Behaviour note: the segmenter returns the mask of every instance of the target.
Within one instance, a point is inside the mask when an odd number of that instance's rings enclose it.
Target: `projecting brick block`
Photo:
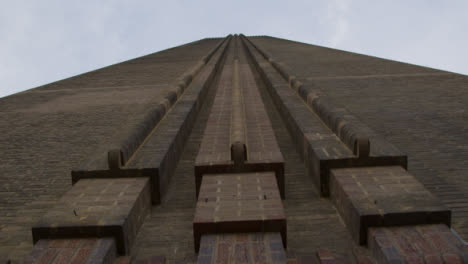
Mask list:
[[[76,183],[57,203],[53,208],[48,211],[32,229],[34,243],[41,239],[60,238],[101,237],[115,237],[117,249],[120,254],[128,254],[136,236],[137,232],[150,209],[151,202],[150,197],[150,186],[148,178],[117,178],[115,179],[83,179]]]
[[[25,257],[23,263],[26,264],[46,263],[50,264],[81,263],[93,264],[102,263],[114,263],[116,256],[116,248],[114,238],[88,238],[86,239],[41,239],[35,244],[30,254]]]
[[[286,219],[281,199],[274,174],[270,172],[264,173],[227,174],[211,175],[204,175],[197,204],[193,225],[195,246],[197,252],[202,234],[209,233],[258,232],[280,232],[283,238],[284,245],[286,245]]]
[[[468,263],[468,246],[456,236],[451,231],[446,225],[440,224],[438,225],[423,225],[398,227],[372,228],[369,229],[369,247],[376,260],[380,263]]]
[[[388,167],[371,167],[340,169],[331,169],[331,197],[355,240],[361,244],[366,244],[367,228],[373,226],[386,226],[442,223],[450,225],[451,212],[419,182],[405,170],[397,165]]]
[[[239,233],[237,234],[214,234],[202,235],[201,242],[197,264],[233,263],[280,263],[284,264],[287,260],[280,233]]]

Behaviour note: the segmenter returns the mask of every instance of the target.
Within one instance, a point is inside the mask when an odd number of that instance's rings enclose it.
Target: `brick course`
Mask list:
[[[227,263],[281,263],[286,263],[286,254],[284,250],[280,233],[242,233],[238,234],[222,234],[202,235],[200,250],[197,263],[202,264]]]
[[[383,228],[370,228],[369,235],[369,247],[379,263],[455,263],[468,263],[468,245],[455,236],[446,225],[418,225],[416,226],[393,227]]]
[[[42,239],[37,242],[30,253],[24,258],[23,263],[26,264],[63,264],[67,263],[80,264],[95,264],[99,263],[110,264],[114,263],[116,256],[116,246],[113,238],[89,238],[83,239]]]

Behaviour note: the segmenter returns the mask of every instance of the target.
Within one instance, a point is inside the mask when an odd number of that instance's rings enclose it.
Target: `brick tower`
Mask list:
[[[230,35],[224,38],[204,39],[63,80],[0,99],[0,169],[0,263],[348,263],[468,263],[468,199],[468,76],[266,36]]]

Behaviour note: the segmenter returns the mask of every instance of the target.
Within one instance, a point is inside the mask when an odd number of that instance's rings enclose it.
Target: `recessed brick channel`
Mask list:
[[[32,231],[34,243],[44,239],[61,238],[104,237],[113,237],[119,254],[128,254],[133,244],[138,231],[150,209],[151,204],[150,195],[150,180],[146,178],[118,178],[116,179],[83,179],[78,182],[42,217],[40,221],[33,226]]]
[[[30,254],[25,257],[23,263],[26,264],[58,264],[73,263],[78,264],[105,263],[109,264],[114,263],[116,256],[116,248],[114,238],[87,238],[85,239],[41,239],[35,244]]]
[[[302,100],[300,94],[294,90],[277,69],[263,56],[259,52],[246,38],[244,43],[252,60],[288,127],[290,133],[294,139],[297,148],[303,157],[309,174],[313,179],[322,196],[329,196],[329,181],[330,169],[337,168],[372,166],[398,165],[407,168],[407,157],[392,145],[362,125],[357,126],[353,125],[356,118],[349,119],[351,115],[341,108],[333,108],[324,100],[320,101],[325,114],[330,114],[330,121],[308,105],[307,101]],[[359,153],[355,147],[362,140],[370,142],[369,153]],[[309,100],[320,95],[310,92],[306,94]],[[328,123],[337,125],[329,127]],[[332,131],[336,126],[337,132]],[[352,142],[352,146],[346,144]],[[343,115],[346,119],[342,119]]]
[[[282,264],[286,263],[286,257],[280,233],[240,233],[238,234],[214,234],[204,235],[201,239],[201,244],[197,264],[233,263],[273,263]]]
[[[249,173],[204,175],[197,203],[193,226],[195,246],[196,252],[199,249],[201,236],[209,233],[229,233],[252,232],[280,232],[285,246],[287,239],[286,232],[286,219],[281,198],[278,189],[275,176],[273,172],[264,172],[262,173]]]
[[[211,110],[195,165],[196,190],[198,195],[203,175],[218,173],[228,173],[274,171],[280,191],[281,197],[285,198],[284,185],[284,160],[279,148],[252,72],[238,37],[234,37],[234,43],[239,43],[232,46],[221,75],[213,105]],[[235,164],[233,155],[242,151],[242,145],[244,145],[246,160],[240,164]]]
[[[378,228],[370,228],[369,233],[369,247],[378,263],[448,263],[455,264],[468,263],[468,245],[462,241],[445,225],[440,224],[438,225],[424,225]]]
[[[109,155],[114,152],[99,153],[100,157],[94,157],[83,164],[81,168],[72,171],[72,182],[76,183],[79,179],[90,178],[147,177],[151,177],[152,189],[152,204],[159,204],[166,191],[172,173],[175,168],[192,127],[196,116],[201,107],[208,89],[216,74],[229,42],[228,37],[210,58],[207,64],[197,71],[198,72],[184,92],[169,111],[158,106],[147,113],[147,117],[137,128],[148,132],[135,133],[135,137],[144,137],[132,155],[125,162],[122,155],[121,160],[126,165],[110,167],[108,158],[118,156],[112,160],[117,160],[119,155]],[[135,139],[134,142],[140,142],[140,139]]]
[[[331,198],[347,226],[354,240],[361,245],[366,243],[368,227],[376,226],[387,226],[443,223],[450,226],[451,212],[417,180],[405,170],[397,165],[390,167],[372,167],[337,169],[331,170]]]

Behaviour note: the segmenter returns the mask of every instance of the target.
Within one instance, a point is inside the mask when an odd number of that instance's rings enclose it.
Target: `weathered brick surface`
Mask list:
[[[321,89],[312,85],[304,84],[293,74],[294,72],[286,65],[280,62],[275,61],[270,54],[259,49],[257,45],[255,48],[281,76],[281,77],[288,82],[289,87],[297,92],[297,93],[313,110],[328,127],[331,130],[353,151],[355,155],[362,156],[366,156],[370,155],[381,158],[394,158],[398,157],[403,158],[404,156],[399,150],[368,127],[346,109],[335,102]],[[365,141],[370,143],[366,151],[358,154],[357,147],[357,140]]]
[[[107,168],[107,153],[114,150],[120,152],[122,167],[128,161],[148,135],[169,110],[186,88],[190,85],[192,81],[208,61],[204,61],[206,57],[211,58],[213,54],[215,54],[228,39],[227,37],[218,43],[218,44],[208,55],[200,59],[200,61],[191,68],[190,68],[174,81],[173,80],[172,89],[165,94],[167,95],[151,108],[147,110],[146,114],[135,120],[135,125],[131,127],[125,127],[126,129],[119,130],[115,137],[119,139],[119,141],[109,145],[107,151],[104,153],[97,153],[97,156],[92,157],[82,165],[87,170],[97,170],[105,168]]]
[[[83,238],[81,239],[41,239],[35,244],[32,250],[24,259],[22,263],[27,264],[63,264],[67,263],[80,264],[95,264],[100,263],[113,264],[116,258],[116,248],[114,238]]]
[[[166,262],[166,258],[163,256],[152,256],[150,257],[145,258],[141,259],[138,259],[131,262],[131,263],[138,264],[165,264]],[[190,262],[186,262],[184,263],[188,263]]]
[[[212,39],[199,41],[132,60],[0,99],[0,145],[2,145],[0,171],[0,256],[6,256],[15,263],[21,260],[32,248],[31,225],[58,199],[70,188],[70,170],[76,167],[100,149],[105,153],[108,145],[119,140],[115,137],[118,131],[134,125],[136,120],[140,118],[171,89],[170,83],[198,61],[218,44],[221,39]]]
[[[364,247],[359,247],[357,246],[353,248],[353,255],[338,253],[332,251],[326,248],[319,248],[315,251],[308,254],[297,254],[288,250],[287,257],[287,264],[308,264],[312,263],[335,264],[355,263],[360,264],[374,264],[378,263],[371,254],[370,250]]]
[[[464,239],[468,241],[468,203],[468,187],[466,178],[468,154],[467,150],[466,131],[468,92],[465,88],[468,80],[466,76],[441,71],[413,65],[310,45],[267,37],[249,38],[264,50],[272,54],[274,58],[290,67],[296,76],[307,86],[321,89],[335,102],[342,105],[373,130],[407,154],[409,158],[409,171],[413,174],[433,193],[443,200],[446,205],[453,211],[453,227]]]
[[[219,234],[203,235],[197,262],[199,264],[232,263],[280,263],[284,264],[287,260],[280,233],[241,233],[239,234]]]
[[[375,165],[400,165],[406,167],[406,157],[392,147],[388,150],[382,151],[382,144],[377,144],[372,148],[374,140],[371,140],[371,156],[356,156],[350,148],[340,139],[339,135],[335,134],[322,120],[298,95],[295,91],[291,89],[287,83],[270,63],[266,61],[248,41],[245,41],[250,53],[270,92],[286,122],[291,133],[295,139],[296,145],[306,162],[309,173],[324,196],[329,196],[329,173],[331,168],[353,167]]]
[[[168,187],[167,195],[163,199],[160,206],[153,206],[150,216],[146,220],[137,236],[136,243],[132,251],[135,259],[142,259],[149,258],[155,255],[165,256],[167,263],[187,263],[180,261],[184,259],[196,259],[193,241],[193,223],[194,209],[196,204],[195,187],[195,183],[193,179],[193,169],[196,155],[199,148],[204,129],[216,90],[214,88],[219,79],[219,74],[208,90],[205,101],[194,123],[194,127],[192,131],[175,170],[174,175]]]
[[[115,264],[130,264],[131,262],[131,258],[128,256],[122,256],[118,257],[114,263]]]
[[[371,228],[369,234],[369,246],[378,263],[468,263],[468,245],[455,236],[447,226],[442,225],[424,225],[397,227],[381,228]]]
[[[168,183],[179,158],[183,147],[189,135],[196,116],[203,102],[206,92],[214,77],[220,64],[220,60],[224,53],[227,43],[224,43],[215,53],[212,58],[191,83],[189,88],[158,124],[148,136],[138,150],[131,158],[123,169],[109,169],[104,158],[100,158],[92,159],[92,165],[88,164],[84,170],[76,170],[72,172],[73,183],[81,178],[93,178],[100,177],[104,178],[123,177],[151,177],[153,185],[152,188],[152,200],[154,204],[159,204],[163,195],[166,191]],[[100,156],[107,156],[106,152]],[[149,125],[144,123],[144,126]]]
[[[148,178],[120,178],[116,179],[83,179],[76,183],[42,218],[32,227],[33,239],[36,243],[39,239],[56,238],[68,238],[112,236],[116,239],[117,248],[120,254],[128,254],[139,229],[145,218],[150,208],[150,186]]]
[[[318,263],[323,264],[339,264],[352,263],[352,261],[351,259],[347,259],[332,253],[332,252],[326,249],[321,249],[316,252],[316,254],[318,259]]]
[[[0,100],[1,119],[0,126],[2,151],[0,155],[0,256],[10,258],[15,263],[31,250],[30,225],[69,188],[68,170],[98,152],[106,153],[109,145],[119,143],[117,134],[139,123],[161,100],[174,101],[174,95],[166,96],[174,81],[187,69],[195,66],[220,40],[219,39],[201,41],[65,80]],[[294,88],[300,80],[305,88],[297,89],[299,96],[318,87],[329,95],[332,101],[343,105],[366,124],[410,155],[410,171],[454,210],[454,226],[466,240],[467,231],[467,191],[465,175],[467,158],[465,149],[466,97],[466,76],[434,71],[434,70],[307,45],[268,38],[256,38],[262,48],[267,48],[277,61],[275,65],[280,71],[277,77],[282,80],[287,65],[297,74],[296,82],[289,80]],[[310,185],[311,181],[303,172],[302,162],[291,147],[291,141],[280,119],[273,123],[281,149],[285,153],[288,199],[284,203],[288,218],[289,232],[294,238],[289,240],[288,247],[305,254],[325,245],[334,252],[349,253],[349,236],[330,202],[319,198],[315,190]],[[154,212],[140,238],[138,255],[149,256],[155,251],[169,255],[170,262],[185,255],[193,260],[192,227],[194,201],[193,162],[204,127],[199,125],[176,171],[175,182],[168,187],[168,196],[161,207],[153,207]],[[269,116],[277,116],[273,104],[269,103]],[[298,146],[304,146],[304,137],[292,136],[299,142]],[[338,120],[333,113],[331,120]],[[263,102],[270,100],[267,94]],[[299,122],[305,122],[310,118],[304,118]]]
[[[281,62],[294,69],[299,75],[298,77],[306,76],[309,77],[317,77],[356,76],[364,76],[382,74],[409,74],[432,73],[440,73],[440,71],[424,67],[397,62],[334,49],[291,41],[286,41],[282,39],[271,37],[253,37],[249,39],[261,48],[263,52],[278,59],[278,62]]]
[[[283,156],[280,150],[277,142],[268,116],[263,103],[252,72],[247,63],[245,63],[241,69],[242,80],[241,84],[245,103],[246,121],[247,160],[248,158],[247,164],[265,164],[265,167],[275,168],[277,180],[281,195],[284,199],[285,195],[284,186],[284,174],[282,166],[284,162]]]
[[[275,136],[260,96],[252,71],[249,66],[244,50],[240,42],[239,38],[235,38],[230,48],[228,57],[220,77],[219,85],[200,149],[196,162],[195,171],[197,194],[201,184],[202,174],[216,173],[264,171],[275,171],[281,194],[284,199],[284,160],[277,144]],[[235,165],[231,156],[231,148],[239,140],[237,135],[232,134],[233,129],[246,129],[242,134],[243,142],[238,142],[246,146],[247,161],[241,165]],[[233,123],[236,117],[240,119],[236,122],[246,123],[238,128],[238,124]],[[240,107],[244,109],[236,109]]]
[[[385,226],[442,223],[450,225],[451,214],[449,209],[442,204],[440,200],[433,195],[418,181],[404,169],[397,166],[391,167],[373,167],[338,169],[331,170],[330,182],[331,197],[356,242],[365,245],[367,237],[367,229],[372,226]]]
[[[270,98],[258,75],[254,72],[255,78],[274,130],[277,140],[285,159],[285,185],[288,198],[283,203],[287,215],[288,235],[288,252],[293,251],[299,256],[306,256],[315,255],[316,250],[325,247],[335,252],[352,258],[352,241],[336,210],[330,200],[320,198],[319,194],[314,187],[312,179],[307,175],[301,157],[296,151],[292,140],[274,104]],[[196,257],[193,248],[193,216],[196,204],[195,195],[195,184],[193,180],[193,168],[204,130],[210,111],[210,106],[216,90],[210,89],[207,98],[207,102],[198,116],[191,134],[174,174],[173,181],[169,184],[168,192],[161,205],[156,207],[152,207],[152,213],[147,219],[138,235],[133,251],[136,259],[150,257],[154,255],[165,255],[168,263],[185,263],[179,261],[183,259],[191,260]]]
[[[288,132],[287,123],[285,123],[279,111],[279,106],[269,95],[268,90],[259,74],[255,73],[256,82],[260,89],[261,95],[274,129],[277,140],[285,159],[285,184],[288,197],[283,202],[287,217],[288,237],[288,253],[297,256],[297,259],[303,261],[298,263],[315,263],[316,259],[315,252],[321,248],[327,248],[335,252],[348,258],[353,258],[351,237],[342,222],[336,210],[330,200],[320,198],[320,194],[314,186],[313,180],[307,172],[300,154],[295,147],[294,140],[297,139]]]
[[[211,111],[197,158],[197,164],[209,163],[216,164],[231,164],[230,149],[230,133],[232,105],[232,65],[228,64],[223,67],[218,85],[217,93],[212,106]]]
[[[263,173],[242,173],[234,174],[204,175],[199,194],[193,224],[193,228],[195,244],[195,249],[198,251],[200,240],[202,235],[208,233],[256,232],[281,232],[285,246],[287,241],[286,228],[286,218],[274,173],[270,172]]]

